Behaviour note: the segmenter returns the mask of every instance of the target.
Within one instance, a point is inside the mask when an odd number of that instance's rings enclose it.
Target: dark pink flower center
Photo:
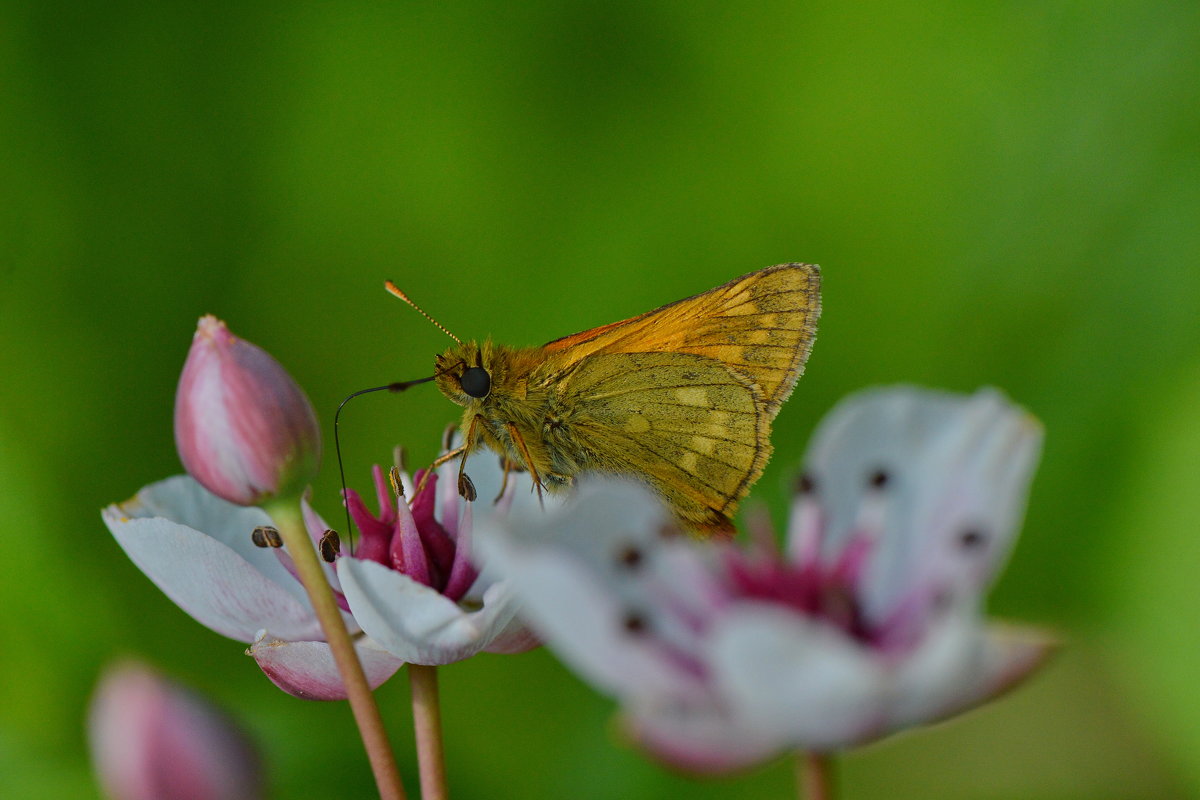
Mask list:
[[[848,636],[864,644],[877,644],[880,632],[868,623],[858,596],[858,585],[868,549],[863,541],[859,546],[852,545],[843,556],[831,564],[823,564],[816,560],[795,564],[785,561],[778,553],[765,551],[743,551],[732,549],[726,550],[725,565],[735,597],[778,603],[791,608],[809,617],[818,618],[840,629]]]
[[[385,474],[379,466],[374,466],[373,476],[380,509],[378,515],[371,514],[359,494],[353,490],[347,490],[347,501],[352,519],[360,530],[360,538],[353,555],[358,558],[373,561],[400,572],[456,601],[461,600],[479,574],[469,561],[470,514],[456,515],[454,524],[448,529],[434,514],[438,476],[431,473],[422,487],[425,471],[418,471],[414,477],[419,488],[409,505],[401,497],[399,503],[394,502]]]

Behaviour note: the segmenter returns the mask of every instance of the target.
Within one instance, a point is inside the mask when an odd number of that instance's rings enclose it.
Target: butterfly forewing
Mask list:
[[[692,353],[715,359],[750,378],[761,390],[766,409],[773,414],[793,388],[811,348],[820,311],[818,267],[805,264],[785,264],[753,272],[702,294],[672,303],[628,320],[607,325],[548,343],[544,350],[569,352],[571,360],[594,354],[655,351]]]

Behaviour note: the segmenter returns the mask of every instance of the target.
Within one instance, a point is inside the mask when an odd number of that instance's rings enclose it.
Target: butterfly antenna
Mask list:
[[[407,303],[439,329],[459,344],[462,344],[461,340],[416,304],[401,290],[391,281],[388,280],[385,283],[385,287],[388,292]]]
[[[347,494],[347,487],[344,472],[344,464],[341,451],[339,433],[340,415],[347,402],[363,394],[386,390],[394,392],[399,392],[416,385],[433,381],[436,376],[430,376],[425,378],[401,382],[397,382],[382,386],[374,387],[353,392],[341,401],[335,413],[334,426],[335,451],[337,457],[343,502],[345,508],[347,527],[347,539],[350,543],[352,554],[355,540]]]

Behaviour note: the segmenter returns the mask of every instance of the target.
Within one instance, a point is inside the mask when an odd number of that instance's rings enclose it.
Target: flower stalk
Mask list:
[[[326,579],[315,549],[304,526],[298,501],[281,499],[270,502],[264,508],[275,522],[285,545],[292,558],[331,650],[347,692],[349,702],[363,741],[379,792],[382,800],[404,800],[405,794],[380,712],[330,586]]]
[[[437,667],[414,664],[408,664],[416,743],[419,767],[422,800],[447,800],[448,796],[445,768],[438,686]]]
[[[832,800],[835,796],[835,785],[832,759],[828,754],[811,751],[802,751],[797,754],[797,783],[799,790],[798,797],[802,800]]]

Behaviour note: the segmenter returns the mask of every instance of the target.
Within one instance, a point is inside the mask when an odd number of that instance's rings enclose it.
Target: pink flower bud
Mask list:
[[[265,796],[258,755],[247,737],[226,716],[197,695],[170,682],[138,663],[126,663],[110,669],[101,679],[91,705],[89,720],[89,736],[95,771],[106,795],[114,800],[248,800]]]
[[[239,505],[256,505],[272,497],[300,492],[316,473],[320,454],[320,436],[315,413],[305,394],[277,361],[260,348],[231,334],[223,322],[210,315],[201,318],[177,389],[174,425],[177,448],[187,472],[213,494]]]

